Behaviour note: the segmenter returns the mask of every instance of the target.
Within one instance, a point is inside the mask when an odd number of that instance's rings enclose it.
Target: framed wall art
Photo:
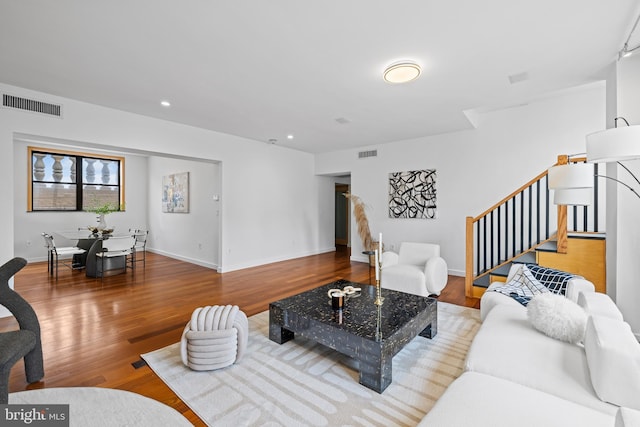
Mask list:
[[[170,213],[189,213],[189,172],[184,172],[170,175],[163,176],[162,191],[162,211]]]
[[[389,218],[405,218],[434,219],[436,216],[436,169],[427,169],[425,170],[394,172],[389,174]]]

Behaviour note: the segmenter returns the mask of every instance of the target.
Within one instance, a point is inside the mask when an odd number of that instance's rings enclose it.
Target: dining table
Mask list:
[[[131,235],[127,233],[110,233],[112,234],[94,233],[88,229],[79,228],[75,230],[65,230],[54,232],[62,237],[71,241],[76,241],[75,246],[85,250],[85,253],[74,256],[73,265],[84,266],[86,277],[101,277],[102,273],[101,263],[97,262],[96,254],[102,251],[102,242],[112,237],[125,237]],[[104,260],[104,271],[117,271],[122,270],[123,273],[126,269],[126,259],[123,257],[112,257]]]

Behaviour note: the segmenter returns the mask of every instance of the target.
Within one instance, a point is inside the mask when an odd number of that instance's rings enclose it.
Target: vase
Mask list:
[[[99,214],[98,219],[98,224],[97,228],[100,230],[106,229],[107,227],[107,225],[105,219],[105,214]]]

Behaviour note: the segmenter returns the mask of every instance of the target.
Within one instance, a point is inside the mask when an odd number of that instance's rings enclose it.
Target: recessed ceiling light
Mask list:
[[[161,105],[165,107],[170,107],[171,105],[169,101],[165,100],[163,100],[162,102],[161,100]]]
[[[290,135],[287,135],[287,139],[291,140],[295,138],[294,137],[292,134],[288,134]]]
[[[385,81],[392,83],[405,83],[417,79],[421,73],[421,67],[416,63],[412,61],[401,61],[393,64],[386,68],[383,75]]]

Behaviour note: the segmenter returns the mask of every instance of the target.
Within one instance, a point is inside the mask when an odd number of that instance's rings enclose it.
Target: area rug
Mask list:
[[[224,369],[207,372],[195,372],[184,366],[181,361],[179,343],[142,355],[150,367],[204,422],[213,426],[415,426],[431,408],[450,383],[461,374],[466,354],[480,324],[479,310],[438,302],[438,333],[432,340],[418,336],[409,343],[393,359],[392,382],[381,395],[359,384],[357,367],[353,360],[319,344],[300,338],[279,345],[268,339],[268,310],[249,318],[249,343],[246,355],[236,364]]]

